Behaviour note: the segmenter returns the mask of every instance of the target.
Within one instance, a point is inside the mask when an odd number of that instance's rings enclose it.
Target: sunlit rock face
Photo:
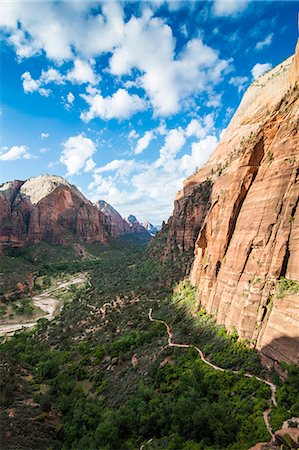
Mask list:
[[[298,206],[299,182],[299,51],[298,44],[296,54],[257,79],[246,92],[239,107],[218,146],[204,167],[186,180],[182,191],[177,194],[173,216],[160,234],[160,239],[164,235],[164,256],[170,253],[170,241],[175,241],[178,249],[187,249],[195,243],[195,254],[190,277],[191,281],[197,288],[197,302],[230,330],[236,328],[241,338],[247,339],[262,352],[264,363],[271,365],[274,361],[299,362],[299,296],[286,292],[278,297],[278,281],[282,277],[299,282],[299,210]],[[209,183],[209,193],[202,187]]]
[[[11,246],[23,246],[26,242],[37,243],[43,241],[56,244],[65,244],[72,238],[88,242],[98,241],[103,243],[107,242],[109,234],[109,228],[105,222],[105,216],[92,203],[87,200],[75,186],[71,185],[64,179],[56,176],[43,175],[24,181],[14,181],[3,184],[0,188],[0,206],[1,210],[0,225],[0,240],[2,247]]]
[[[100,211],[104,213],[106,222],[110,227],[110,233],[111,237],[116,237],[124,234],[137,233],[147,233],[147,231],[138,221],[135,216],[131,215],[125,219],[118,213],[119,212],[104,200],[99,200],[95,204]]]
[[[103,200],[99,200],[99,201],[95,203],[99,211],[100,211],[104,214],[106,222],[109,225],[111,237],[115,237],[119,236],[123,234],[130,233],[130,226],[114,208],[109,204]]]

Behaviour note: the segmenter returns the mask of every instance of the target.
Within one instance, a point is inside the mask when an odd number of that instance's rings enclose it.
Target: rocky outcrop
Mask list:
[[[105,216],[92,203],[87,200],[75,186],[71,185],[64,179],[56,176],[43,175],[24,181],[16,181],[5,183],[0,187],[0,206],[1,210],[0,225],[0,247],[22,247],[26,242],[35,243],[45,241],[49,243],[64,244],[73,239],[88,242],[98,241],[103,243],[107,242],[109,235],[109,227],[105,222]]]
[[[250,448],[250,450],[279,450],[283,449],[285,450],[289,449],[290,450],[299,448],[299,418],[294,417],[284,422],[282,428],[275,432],[274,442],[260,443],[256,444],[255,446]]]
[[[119,236],[123,234],[138,233],[147,233],[147,231],[138,221],[135,216],[131,215],[128,218],[124,219],[122,217],[113,207],[103,200],[100,200],[95,204],[101,213],[104,213],[106,222],[109,226],[110,230],[109,232],[111,237],[115,237]]]
[[[206,165],[186,180],[183,189],[176,197],[174,213],[157,240],[164,234],[163,257],[172,255],[173,242],[180,251],[192,248],[195,241],[195,255],[190,278],[192,283],[197,287],[197,303],[215,316],[218,322],[225,325],[228,330],[236,328],[241,338],[247,339],[261,351],[267,364],[273,361],[299,362],[298,348],[299,324],[298,310],[299,302],[297,295],[286,293],[283,298],[277,294],[277,285],[282,276],[299,283],[299,210],[298,205],[299,183],[299,93],[298,83],[299,75],[299,46],[297,53],[275,68],[257,79],[247,91],[220,143]],[[195,198],[198,206],[193,208],[192,204]],[[209,191],[202,188],[209,183]]]
[[[129,215],[128,217],[124,219],[129,226],[129,228],[130,232],[135,233],[147,233],[147,231],[143,226],[137,219],[134,215]]]
[[[103,200],[99,200],[95,204],[99,211],[100,211],[104,214],[106,223],[107,223],[110,229],[110,233],[111,237],[117,237],[123,234],[130,233],[131,231],[129,224],[125,221],[119,213],[109,204]]]
[[[148,221],[147,221],[143,223],[142,222],[142,226],[149,232],[151,236],[155,236],[159,229],[159,228],[155,226]]]
[[[171,259],[174,260],[181,255],[185,255],[183,271],[188,273],[190,269],[194,256],[194,246],[200,230],[210,207],[211,183],[208,179],[196,185],[193,189],[184,195],[180,192],[178,193],[174,203],[174,209],[173,214],[170,218],[167,223],[163,222],[162,229],[156,235],[150,246],[151,255],[164,261]]]

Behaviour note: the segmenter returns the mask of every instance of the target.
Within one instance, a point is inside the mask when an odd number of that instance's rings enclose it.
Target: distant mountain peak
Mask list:
[[[133,215],[131,214],[126,218],[127,222],[132,223],[138,222],[137,218]]]

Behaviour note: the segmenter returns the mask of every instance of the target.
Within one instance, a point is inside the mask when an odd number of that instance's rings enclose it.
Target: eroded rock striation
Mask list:
[[[89,243],[97,241],[103,243],[107,242],[110,237],[115,237],[132,231],[132,229],[110,205],[106,204],[106,208],[113,212],[113,219],[104,211],[87,200],[78,189],[59,176],[42,175],[23,181],[14,181],[5,183],[0,186],[0,248],[13,247],[21,247],[28,243],[37,243],[43,241],[55,244],[67,244],[73,240],[77,240]]]
[[[299,209],[298,205],[299,183],[299,45],[296,54],[260,77],[250,86],[218,146],[205,166],[187,179],[182,190],[177,194],[173,215],[158,235],[153,245],[153,252],[158,241],[163,241],[162,256],[166,258],[173,255],[173,242],[180,253],[194,247],[194,260],[190,276],[191,281],[197,288],[197,303],[215,316],[217,320],[229,330],[236,328],[241,338],[247,339],[262,352],[265,363],[271,365],[273,361],[299,362],[299,295],[286,291],[278,295],[279,281],[284,277],[294,284],[299,283]]]

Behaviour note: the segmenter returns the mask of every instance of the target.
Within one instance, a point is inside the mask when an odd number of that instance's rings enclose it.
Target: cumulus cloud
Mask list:
[[[212,114],[209,114],[202,119],[203,120],[197,119],[192,119],[186,128],[185,133],[187,137],[195,136],[199,139],[203,138],[204,137],[213,129],[214,125],[214,119]]]
[[[92,85],[97,84],[100,79],[100,77],[95,74],[92,66],[89,62],[81,60],[82,59],[75,59],[73,69],[69,71],[66,77],[66,78],[74,84],[81,84],[88,83]],[[94,63],[94,61],[91,62]]]
[[[48,139],[50,135],[48,134],[50,133],[42,132],[41,134],[41,138],[42,140],[47,139]]]
[[[134,151],[135,154],[139,154],[141,153],[147,148],[154,137],[154,135],[153,131],[146,131],[144,135],[139,139],[135,148]]]
[[[214,117],[211,113],[206,116],[194,118],[184,127],[167,129],[165,123],[161,122],[159,126],[149,131],[157,140],[160,135],[162,139],[158,155],[154,161],[145,163],[134,159],[127,160],[123,159],[115,159],[101,167],[95,168],[92,173],[93,181],[88,185],[89,196],[93,202],[103,198],[114,206],[124,216],[132,212],[142,221],[148,219],[149,211],[151,220],[158,224],[172,213],[174,195],[182,186],[183,180],[206,162],[218,143],[218,139],[214,125]],[[136,133],[132,132],[130,137],[134,138]]]
[[[249,3],[249,0],[215,0],[214,2],[214,6],[213,10],[215,15],[218,16],[234,16],[244,11],[247,7]]]
[[[98,173],[96,174],[107,172],[116,172],[116,176],[120,177],[124,177],[127,176],[135,170],[140,169],[145,167],[145,165],[134,160],[116,159],[99,168],[95,169],[94,173]]]
[[[181,188],[184,179],[199,167],[204,164],[218,143],[217,137],[211,133],[203,136],[202,129],[198,127],[191,121],[191,126],[175,128],[166,131],[163,144],[160,149],[158,158],[151,163],[140,163],[135,160],[114,160],[102,167],[95,169],[92,174],[93,180],[88,187],[90,196],[93,202],[102,197],[117,208],[123,216],[133,212],[142,221],[148,219],[149,210],[153,222],[158,224],[170,215],[173,207],[172,201],[177,190]],[[213,132],[213,121],[211,117],[199,120],[201,126]],[[196,139],[187,154],[180,156],[180,152],[186,143],[188,139]],[[130,174],[129,188],[124,187],[120,181],[124,175],[126,180]],[[202,137],[197,139],[197,134]]]
[[[260,63],[258,63],[252,68],[251,73],[252,75],[254,80],[256,79],[266,72],[272,68],[272,66],[270,63],[266,63],[262,64]]]
[[[198,142],[192,143],[192,150],[190,155],[188,154],[182,156],[181,161],[182,168],[186,173],[190,173],[200,167],[206,162],[213,151],[216,147],[218,143],[218,139],[213,135],[209,135]]]
[[[27,79],[27,93],[36,91],[47,96],[49,92],[41,86],[50,83],[63,84],[67,81],[78,84],[88,83],[94,85],[101,79],[94,71],[94,59],[105,53],[112,56],[108,60],[110,73],[118,77],[128,76],[123,83],[123,87],[135,86],[143,88],[149,98],[156,116],[167,116],[177,112],[188,103],[188,98],[202,93],[209,85],[218,83],[230,64],[219,57],[218,52],[205,44],[199,36],[190,40],[178,55],[176,49],[176,42],[171,28],[164,19],[156,17],[150,7],[144,8],[141,17],[129,16],[125,21],[124,6],[114,2],[103,2],[101,12],[90,14],[91,2],[48,2],[36,3],[34,9],[30,13],[23,2],[8,2],[3,13],[2,21],[7,41],[13,45],[18,56],[23,58],[45,53],[47,58],[58,64],[67,61],[73,61],[73,68],[63,75],[57,69],[51,68],[44,72],[38,80]],[[240,9],[239,2],[229,2],[232,11]],[[215,4],[218,11],[220,7],[217,0]]]
[[[230,77],[229,84],[230,84],[237,87],[239,93],[243,91],[248,83],[249,80],[248,77],[244,76],[245,77],[240,76]]]
[[[186,99],[192,94],[193,96],[203,92],[207,85],[219,82],[223,74],[229,65],[229,61],[221,60],[215,50],[204,44],[201,38],[195,38],[189,41],[179,55],[175,58],[175,42],[171,29],[162,19],[154,18],[149,15],[143,15],[140,19],[132,18],[126,25],[123,40],[116,48],[110,60],[110,70],[113,75],[130,75],[135,67],[143,74],[138,79],[139,84],[147,92],[156,116],[167,116],[178,112]]]
[[[46,70],[42,70],[41,77],[40,75],[39,82],[41,84],[47,84],[51,83],[60,84],[64,84],[65,82],[64,76],[62,76],[60,72],[56,69],[52,68],[50,68]]]
[[[28,151],[28,147],[24,145],[20,145],[22,146],[14,146],[9,149],[7,147],[3,147],[0,151],[0,160],[3,161],[11,161],[20,159],[24,158],[25,159],[30,159],[31,157],[30,153]]]
[[[127,90],[123,89],[119,89],[111,96],[103,97],[100,92],[91,90],[89,90],[89,94],[82,94],[81,97],[89,104],[90,108],[88,111],[83,112],[80,116],[83,121],[88,122],[97,117],[106,120],[115,118],[120,120],[129,118],[130,117],[137,112],[146,109],[146,102],[137,95],[135,94],[129,94]]]
[[[158,167],[163,166],[167,171],[171,171],[173,168],[173,163],[174,159],[179,152],[183,147],[186,141],[184,130],[180,127],[173,129],[169,130],[165,137],[164,145],[160,148],[160,154],[158,160],[155,162],[154,167]]]
[[[271,45],[274,34],[275,33],[272,33],[267,36],[266,37],[263,41],[259,41],[256,45],[256,50],[261,50],[270,45]]]
[[[38,80],[34,80],[31,75],[29,71],[26,71],[26,72],[22,74],[21,78],[23,81],[23,87],[25,94],[30,93],[37,92],[41,95],[46,97],[50,95],[51,91],[52,90],[46,89],[41,87],[41,82]]]
[[[94,169],[95,165],[91,157],[95,153],[96,149],[95,143],[91,139],[86,137],[82,134],[71,137],[65,142],[62,145],[63,150],[60,157],[60,162],[66,166],[67,170],[67,175],[71,176],[72,175],[79,174],[82,170],[86,171],[90,171]]]

